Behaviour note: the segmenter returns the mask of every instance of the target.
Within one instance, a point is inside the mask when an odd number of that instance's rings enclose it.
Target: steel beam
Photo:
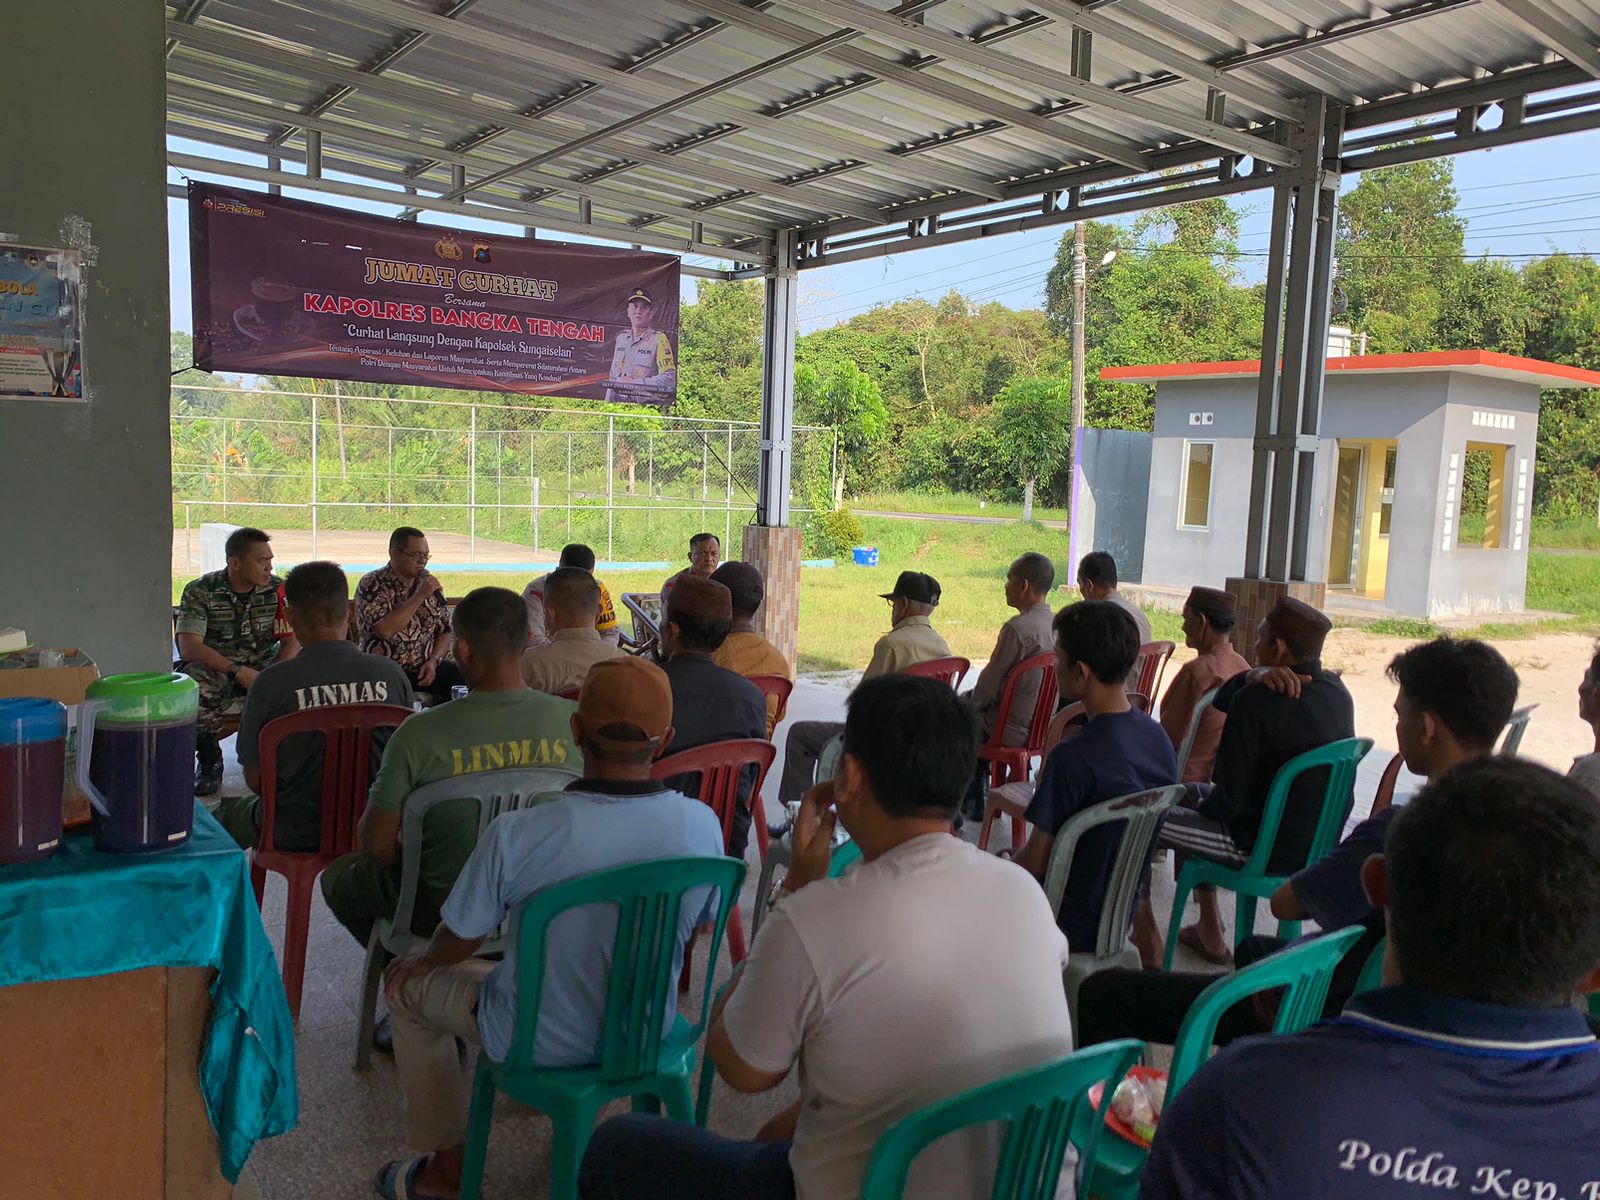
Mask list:
[[[1149,155],[1130,140],[1109,139],[1102,131],[1096,132],[995,99],[971,87],[930,74],[926,69],[941,60],[934,58],[907,64],[861,49],[839,44],[822,51],[825,57],[850,69],[866,73],[878,81],[903,85],[915,93],[926,93],[970,108],[978,115],[997,120],[1008,126],[1040,135],[1053,144],[1083,156],[1105,158],[1136,170],[1149,169]],[[729,24],[754,31],[778,40],[801,43],[816,36],[812,31],[783,19],[729,0],[668,0],[671,4],[710,13]]]
[[[782,4],[829,17],[852,27],[861,28],[980,69],[1000,80],[1020,80],[1094,108],[1120,113],[1146,124],[1192,136],[1278,165],[1295,166],[1298,160],[1293,151],[1262,136],[1234,129],[1176,109],[1083,81],[1068,73],[1043,66],[975,44],[973,40],[882,13],[852,0],[778,0]]]
[[[1087,5],[1070,0],[1028,0],[1028,6],[1057,20],[1124,46],[1148,58],[1181,77],[1197,81],[1224,92],[1269,114],[1298,125],[1305,117],[1305,104],[1270,87],[1250,82],[1235,75],[1226,75],[1218,66],[1175,47],[1160,38],[1140,32],[1120,16],[1096,12]]]
[[[387,77],[368,77],[302,47],[289,48],[233,33],[206,27],[187,27],[168,21],[167,34],[198,49],[251,64],[288,71],[300,77],[344,83],[354,82],[374,96],[383,96],[417,111],[451,114],[476,123],[500,125],[541,139],[562,140],[572,135],[572,126],[526,117],[509,109],[492,109],[450,93]],[[881,220],[877,208],[810,185],[785,184],[760,174],[629,144],[615,150],[628,159],[663,167],[686,179],[708,181],[724,187],[748,189],[764,196],[790,196],[798,206],[820,213],[846,213],[862,219]],[[169,73],[182,75],[169,66]]]
[[[648,101],[666,102],[678,99],[682,93],[677,86],[623,71],[597,60],[596,54],[576,54],[569,48],[559,48],[497,30],[450,21],[391,0],[340,0],[342,7],[405,26],[418,28],[473,48],[544,69],[553,69]],[[802,146],[868,162],[904,179],[945,190],[967,191],[996,200],[1001,196],[993,182],[979,173],[949,164],[909,163],[904,156],[833,133],[823,126],[796,120],[792,123],[726,102],[703,97],[696,100],[696,108],[718,121],[768,131],[781,142],[791,139]]]
[[[1595,78],[1600,78],[1600,49],[1581,24],[1574,24],[1565,16],[1539,0],[1490,0],[1490,7],[1519,29]]]
[[[766,276],[764,312],[760,441],[761,454],[758,493],[757,524],[764,526],[788,525],[794,415],[794,359],[798,310],[797,241],[795,230],[773,231],[774,260]]]
[[[452,186],[458,186],[455,173],[466,170],[469,165],[488,168],[481,158],[333,118],[298,116],[265,104],[171,80],[168,84],[169,113],[180,114],[187,108],[197,120],[222,114],[265,123],[275,123],[292,118],[308,129],[315,129],[334,144],[365,147],[407,158],[429,156],[452,171]],[[582,183],[552,172],[526,171],[520,177],[527,182],[592,200],[622,212],[636,211],[642,204],[638,193],[598,184]],[[649,200],[651,210],[691,221],[700,221],[714,230],[755,237],[767,237],[771,226],[727,214],[706,216],[707,211],[653,197]],[[287,157],[297,157],[291,149],[277,151]]]
[[[168,152],[167,165],[181,171],[193,171],[388,204],[405,205],[429,211],[437,211],[518,225],[526,224],[527,210],[496,209],[490,205],[438,200],[430,196],[410,196],[387,189],[335,180],[311,178],[239,163]],[[768,262],[770,257],[660,234],[643,237],[631,227],[601,222],[584,224],[541,212],[538,219],[543,227],[617,240],[629,244],[641,244],[675,253],[695,253],[731,262]]]

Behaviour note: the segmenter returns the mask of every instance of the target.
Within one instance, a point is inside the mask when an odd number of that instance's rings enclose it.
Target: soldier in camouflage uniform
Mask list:
[[[195,795],[212,795],[220,789],[223,764],[219,740],[228,719],[242,713],[244,697],[260,670],[271,663],[291,658],[298,649],[282,611],[281,582],[272,572],[273,556],[268,535],[259,529],[239,528],[226,541],[227,567],[192,580],[182,593],[176,627],[180,669],[196,680],[199,690]]]

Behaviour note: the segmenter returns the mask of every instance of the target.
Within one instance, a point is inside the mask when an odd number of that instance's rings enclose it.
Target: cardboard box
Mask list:
[[[43,668],[39,666],[40,648],[0,655],[0,697],[36,696],[54,699],[68,706],[82,704],[88,686],[101,677],[99,669],[93,660],[75,648],[60,648],[65,664],[58,668]]]

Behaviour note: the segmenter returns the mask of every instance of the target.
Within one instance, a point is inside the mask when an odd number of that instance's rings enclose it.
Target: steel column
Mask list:
[[[1292,204],[1290,187],[1281,186],[1273,188],[1273,205],[1264,300],[1264,323],[1250,492],[1244,574],[1245,578],[1260,578],[1263,558],[1266,517],[1266,500],[1271,477],[1272,457],[1267,445],[1277,420],[1279,376],[1275,366],[1282,335],[1285,257]]]
[[[774,265],[766,277],[763,340],[763,372],[757,524],[764,526],[788,525],[791,476],[794,397],[794,362],[797,316],[797,234],[793,229],[774,232]]]
[[[1326,101],[1309,113],[1306,131],[1299,139],[1306,165],[1276,189],[1267,292],[1245,568],[1246,577],[1283,581],[1307,579],[1317,437],[1319,430],[1332,273],[1342,108]]]

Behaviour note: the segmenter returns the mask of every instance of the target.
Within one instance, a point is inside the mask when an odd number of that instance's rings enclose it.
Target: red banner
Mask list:
[[[679,260],[669,255],[570,243],[484,235],[376,217],[283,197],[196,183],[189,190],[196,365],[209,370],[670,404],[676,393]]]

